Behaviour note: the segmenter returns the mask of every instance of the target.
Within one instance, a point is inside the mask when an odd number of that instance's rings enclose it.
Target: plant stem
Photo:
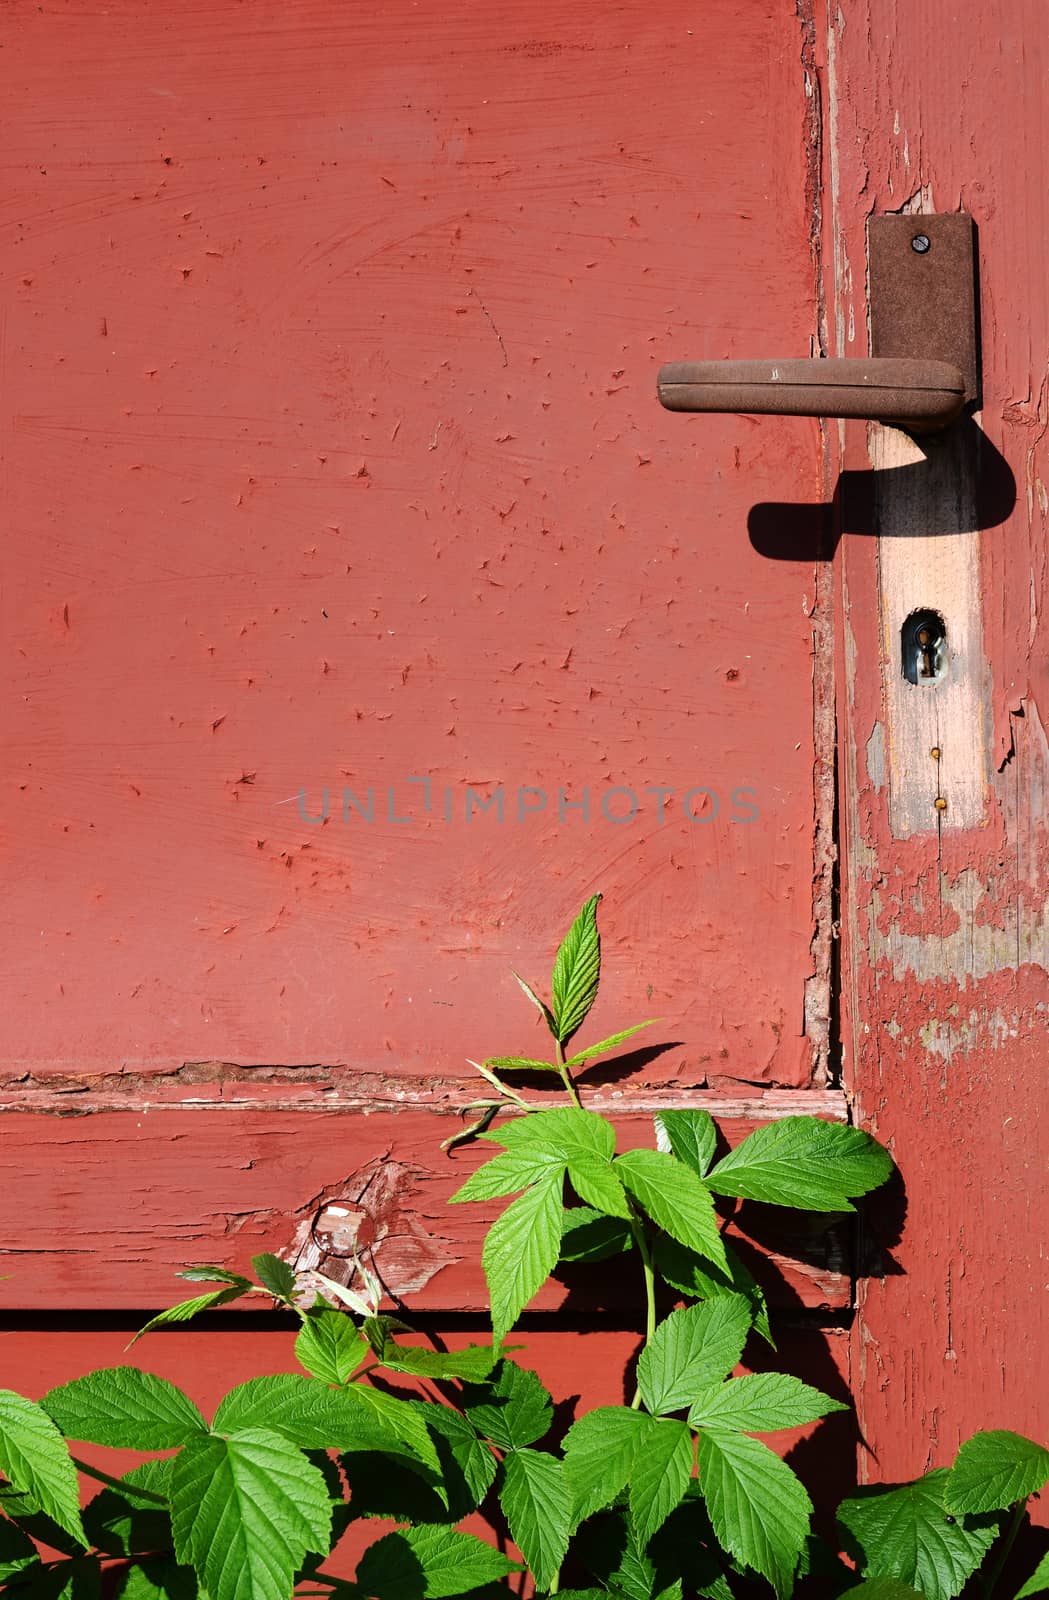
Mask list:
[[[97,1468],[91,1466],[79,1458],[73,1457],[73,1463],[77,1470],[94,1479],[118,1490],[129,1499],[140,1498],[167,1507],[168,1501],[164,1495],[125,1482]]]
[[[996,1585],[1001,1575],[1023,1521],[1027,1505],[1027,1499],[1016,1502],[1005,1532],[998,1544],[994,1562],[988,1574],[980,1580],[983,1593],[991,1600]]]
[[[563,1083],[575,1107],[579,1109],[583,1109],[578,1092],[572,1080],[571,1074],[566,1064],[563,1044],[557,1039],[555,1045],[557,1067]]]
[[[643,1267],[646,1301],[645,1345],[647,1346],[654,1334],[656,1325],[655,1280],[655,1271],[643,1222],[636,1216],[632,1216],[630,1222],[631,1232],[639,1252]],[[631,1409],[640,1409],[642,1403],[640,1385],[638,1385],[631,1403]]]

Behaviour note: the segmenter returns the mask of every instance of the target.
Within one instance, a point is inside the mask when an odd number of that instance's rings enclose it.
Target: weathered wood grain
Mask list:
[[[174,1273],[196,1261],[246,1268],[253,1253],[268,1249],[349,1282],[356,1253],[374,1270],[391,1296],[418,1310],[483,1312],[488,1304],[479,1260],[484,1234],[502,1204],[448,1206],[449,1197],[495,1148],[481,1142],[443,1154],[439,1143],[461,1127],[459,1099],[396,1105],[395,1099],[325,1103],[288,1099],[219,1099],[228,1086],[216,1086],[216,1096],[194,1102],[50,1095],[0,1112],[0,1191],[18,1199],[8,1212],[0,1254],[10,1275],[0,1285],[0,1308],[161,1307],[186,1296]],[[737,1236],[746,1259],[779,1306],[839,1309],[850,1303],[848,1232],[802,1214],[766,1215],[766,1208],[740,1207]],[[534,1309],[633,1308],[637,1285],[618,1267],[577,1269],[541,1293]],[[843,1097],[830,1093],[711,1102],[727,1141],[734,1145],[756,1126],[799,1105],[836,1118],[844,1115]],[[669,1096],[616,1115],[620,1149],[655,1144],[651,1110],[675,1103]]]
[[[889,1],[830,10],[825,67],[835,192],[827,239],[838,354],[863,349],[863,221],[871,210],[970,211],[979,229],[983,375],[983,412],[947,471],[930,464],[907,514],[883,549],[866,537],[844,539],[842,631],[846,882],[845,1025],[847,1079],[861,1123],[890,1143],[907,1185],[906,1213],[884,1219],[875,1243],[895,1257],[898,1271],[861,1283],[854,1353],[867,1478],[899,1479],[949,1459],[960,1439],[979,1428],[1007,1428],[1049,1437],[1049,1390],[1044,1380],[1049,1323],[1044,1264],[1049,1119],[1045,1118],[1049,945],[1046,557],[1049,290],[1044,267],[1046,127],[1042,103],[1049,44],[1042,7],[1027,0],[1000,0],[967,14],[938,0]],[[958,663],[967,681],[942,729],[945,754],[961,753],[962,803],[942,827],[919,831],[893,798],[889,776],[890,646],[885,576],[938,530],[964,554],[927,570],[930,605],[943,581],[970,645]],[[868,458],[860,430],[848,434],[842,463],[858,471],[875,464],[875,493],[887,509],[893,496],[885,441],[875,433]],[[924,775],[901,772],[916,794]],[[967,501],[973,520],[957,520]]]

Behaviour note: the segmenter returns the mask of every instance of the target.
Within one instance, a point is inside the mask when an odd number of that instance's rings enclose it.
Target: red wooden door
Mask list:
[[[876,876],[963,872],[936,851],[980,848],[988,926],[1021,901],[1023,994],[985,1011],[999,968],[962,975],[944,929],[936,947],[945,982],[972,983],[984,1058],[1034,1072],[1028,1031],[1040,1024],[1032,886],[1044,870],[1036,850],[991,882],[990,857],[1037,836],[1035,780],[985,829],[895,842],[860,766],[884,684],[874,540],[857,534],[835,591],[830,545],[798,551],[776,506],[829,500],[838,469],[836,429],[801,420],[669,417],[654,402],[655,369],[666,358],[813,354],[863,343],[863,149],[878,151],[878,206],[965,202],[991,234],[997,174],[1023,187],[989,102],[979,158],[942,109],[897,126],[890,50],[865,56],[864,24],[773,4],[546,6],[259,4],[38,6],[9,5],[5,369],[10,841],[3,953],[8,976],[2,1164],[19,1201],[4,1221],[7,1382],[30,1391],[118,1355],[122,1337],[102,1327],[171,1301],[179,1264],[312,1246],[326,1205],[347,1209],[388,1285],[439,1322],[482,1309],[478,1221],[443,1204],[464,1170],[437,1150],[472,1091],[466,1057],[529,1046],[531,1026],[509,968],[542,977],[560,931],[585,897],[601,889],[607,982],[595,1028],[659,1014],[668,1048],[591,1087],[640,1142],[653,1108],[697,1100],[722,1115],[730,1135],[790,1109],[845,1116],[834,970],[835,619],[850,867],[840,886],[847,937],[845,1071],[861,1111],[923,1175],[929,1120],[950,1097],[901,1095],[902,1075],[941,1067],[921,1032],[923,966],[889,972]],[[1030,676],[1017,677],[1018,610],[1042,571],[1027,533],[1040,511],[1037,351],[1008,261],[1012,234],[985,259],[984,291],[1012,354],[989,353],[987,391],[1011,406],[1019,557],[990,553],[980,582],[1002,650],[982,703],[1038,729]],[[844,1364],[852,1279],[841,1249],[793,1239],[768,1268],[779,1296]],[[157,1343],[151,1363],[206,1391],[285,1359],[284,1335],[242,1331],[218,1353],[190,1332]],[[855,1362],[871,1428],[905,1415],[870,1363],[915,1361],[913,1331],[893,1333],[898,1281],[867,1292]],[[532,1330],[533,1354],[594,1395],[605,1372],[550,1320]],[[891,1083],[867,1045],[892,981],[911,997]],[[899,1257],[916,1289],[954,1214],[936,1199]],[[942,36],[937,5],[907,21],[918,57]],[[986,1417],[935,1390],[944,1436]],[[621,1306],[600,1336],[622,1354],[633,1339]],[[72,1308],[101,1319],[90,1341],[65,1332]],[[1003,23],[1000,73],[1028,74]],[[967,1230],[968,1295],[979,1304],[975,1222]],[[867,470],[863,429],[851,427],[847,460]],[[988,1064],[980,1092],[1002,1096]]]

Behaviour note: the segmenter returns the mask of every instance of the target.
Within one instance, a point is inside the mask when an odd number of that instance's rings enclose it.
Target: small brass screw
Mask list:
[[[937,797],[934,802],[935,809],[943,813],[947,808],[948,803],[945,797]]]
[[[931,758],[937,761],[941,758],[941,748],[935,745],[930,751]]]

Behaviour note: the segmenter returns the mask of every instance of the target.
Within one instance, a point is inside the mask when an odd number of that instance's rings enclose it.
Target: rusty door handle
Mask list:
[[[945,428],[979,398],[974,231],[971,217],[960,212],[940,215],[893,214],[871,217],[868,222],[868,272],[871,357],[855,358],[677,362],[661,367],[658,379],[659,401],[669,410],[834,417],[874,420],[921,434]]]
[[[958,416],[966,403],[966,384],[962,372],[949,361],[873,357],[865,360],[853,358],[682,362],[663,365],[657,378],[660,403],[673,412],[742,413],[867,419],[927,432],[943,428]]]

